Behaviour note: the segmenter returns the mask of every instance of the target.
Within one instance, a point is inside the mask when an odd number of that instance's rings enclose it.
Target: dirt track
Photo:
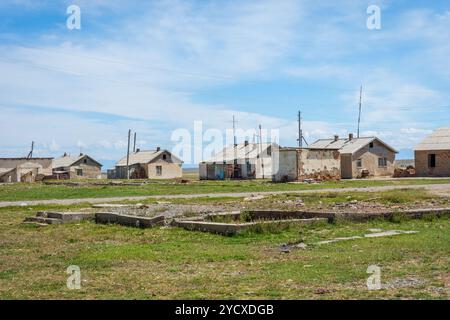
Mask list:
[[[383,191],[401,189],[426,189],[440,196],[450,196],[450,184],[435,184],[431,185],[412,185],[390,186],[355,188],[335,188],[325,189],[305,190],[283,191],[259,192],[229,193],[194,194],[165,195],[149,196],[124,197],[102,198],[63,199],[36,200],[30,201],[12,201],[0,202],[0,207],[17,206],[27,206],[53,204],[66,205],[81,203],[89,203],[93,204],[127,200],[132,201],[138,201],[148,199],[184,199],[208,197],[246,197],[256,195],[296,194],[330,192],[349,192],[353,191],[364,192],[368,192]]]

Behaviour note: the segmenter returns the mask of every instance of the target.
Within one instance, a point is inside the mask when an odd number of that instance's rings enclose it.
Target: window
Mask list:
[[[356,163],[357,167],[357,168],[361,168],[362,166],[362,159],[357,159]]]
[[[371,150],[374,146],[373,142],[370,142],[369,147]]]
[[[436,154],[429,154],[428,157],[428,166],[429,168],[433,168],[436,167]]]
[[[83,170],[81,169],[76,169],[76,175],[79,176],[83,176]]]
[[[87,163],[87,159],[84,159],[83,162],[85,165]]]
[[[167,155],[165,154],[163,154],[163,160],[166,160],[167,159]]]
[[[156,174],[157,176],[161,176],[162,174],[162,166],[156,166]]]
[[[378,166],[381,167],[386,167],[387,165],[387,159],[385,158],[378,158]]]

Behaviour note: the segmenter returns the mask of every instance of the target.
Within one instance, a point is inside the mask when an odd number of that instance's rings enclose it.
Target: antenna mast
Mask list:
[[[298,114],[298,144],[299,148],[302,148],[303,137],[301,123],[301,111],[299,111]]]
[[[361,117],[362,101],[362,86],[361,84],[360,91],[359,108],[358,122],[357,133],[357,138],[361,137],[360,136],[360,123]]]
[[[34,141],[32,141],[31,145],[31,149],[27,157],[29,159],[33,157],[34,145]]]
[[[130,177],[129,170],[129,162],[130,146],[131,130],[128,131],[128,136],[127,153],[127,162],[126,169],[127,179],[131,178]]]

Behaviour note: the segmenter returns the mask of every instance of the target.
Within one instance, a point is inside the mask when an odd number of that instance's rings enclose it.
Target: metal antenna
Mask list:
[[[131,131],[130,129],[128,133],[128,137],[127,154],[127,163],[126,167],[127,179],[131,178],[130,177],[129,172],[129,161],[130,145]]]
[[[360,91],[359,108],[358,122],[357,133],[357,138],[361,137],[360,136],[360,123],[361,117],[362,101],[362,86],[361,84]]]
[[[298,114],[298,144],[299,148],[302,148],[302,143],[304,139],[303,137],[301,123],[301,111],[299,111]]]
[[[34,141],[32,141],[31,145],[31,149],[27,157],[29,159],[33,157],[34,145]]]

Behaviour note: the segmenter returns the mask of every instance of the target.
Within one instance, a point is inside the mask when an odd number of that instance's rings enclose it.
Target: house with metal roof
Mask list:
[[[250,143],[246,140],[244,143],[227,146],[210,158],[204,161],[199,164],[199,176],[201,180],[245,179],[258,179],[271,178],[272,174],[272,159],[274,152],[279,146],[275,143]]]
[[[415,161],[416,176],[435,176],[439,177],[450,176],[450,127],[443,127],[437,129],[429,135],[420,143],[414,148]]]
[[[155,150],[142,150],[138,149],[134,152],[130,153],[129,156],[125,156],[117,162],[114,170],[108,170],[108,178],[125,179],[128,177],[134,179],[167,179],[182,178],[182,160],[167,150],[161,150],[159,147]]]
[[[341,139],[337,136],[331,139],[320,139],[311,144],[306,148],[280,148],[277,160],[279,162],[273,164],[273,175],[272,180],[277,182],[292,181],[302,181],[311,179],[315,181],[384,176],[392,176],[394,172],[394,162],[397,151],[377,137],[365,137],[355,138],[353,134],[349,134],[348,138]]]
[[[341,178],[345,179],[352,178],[387,176],[392,176],[394,172],[394,168],[395,156],[398,152],[392,147],[377,137],[364,137],[356,138],[350,133],[348,138],[340,139],[337,135],[332,139],[320,139],[308,146],[308,149],[337,150],[340,155],[340,168]]]
[[[97,161],[91,157],[85,154],[81,153],[77,156],[72,156],[64,152],[64,155],[52,161],[52,168],[53,178],[58,179],[74,179],[85,178],[96,179],[101,178],[101,171],[102,165]]]

